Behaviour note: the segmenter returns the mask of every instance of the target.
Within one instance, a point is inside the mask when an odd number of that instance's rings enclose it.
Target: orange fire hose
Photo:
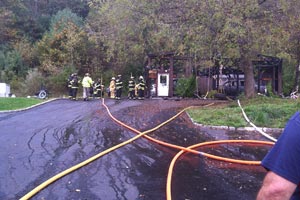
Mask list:
[[[257,144],[269,145],[273,145],[275,143],[273,142],[264,141],[246,140],[222,140],[218,141],[214,141],[204,142],[187,147],[188,149],[192,149],[200,147],[202,147],[210,145],[219,144],[238,143]],[[167,200],[171,200],[172,198],[171,194],[171,190],[172,176],[175,164],[177,160],[185,151],[181,150],[183,151],[178,152],[173,158],[170,164],[167,177],[166,190],[166,194]],[[259,161],[250,161],[251,163],[260,165],[261,162]],[[224,158],[221,160],[227,162],[232,162],[230,159]],[[201,153],[201,155],[211,158],[211,155],[207,156],[206,153]],[[248,161],[244,161],[244,163],[238,163],[241,164],[251,164],[246,162],[250,162]],[[214,159],[219,160],[219,156],[218,158],[212,158]]]
[[[176,161],[183,153],[188,152],[201,155],[209,158],[221,161],[247,165],[260,165],[261,161],[255,161],[241,160],[228,158],[217,156],[210,154],[193,150],[193,148],[200,147],[217,144],[239,143],[256,144],[270,145],[274,145],[274,142],[263,141],[251,140],[227,140],[213,141],[205,142],[190,146],[191,147],[184,147],[172,144],[158,140],[146,135],[146,133],[148,133],[156,130],[167,123],[171,121],[188,109],[195,107],[195,106],[188,107],[184,109],[168,120],[154,128],[144,132],[141,132],[127,125],[113,117],[109,111],[108,107],[105,104],[103,99],[102,104],[107,110],[114,121],[136,133],[143,136],[144,137],[149,140],[162,145],[173,148],[181,150],[173,159],[170,165],[168,173],[166,190],[167,200],[171,200],[171,185],[173,169]],[[211,104],[207,105],[205,106],[210,106]]]
[[[104,98],[102,101],[110,117],[119,124],[134,132],[136,131],[136,132],[140,133],[140,134],[123,142],[108,149],[95,155],[90,158],[63,171],[50,178],[42,183],[20,198],[20,200],[25,200],[29,199],[35,195],[40,191],[49,185],[61,178],[72,172],[77,170],[82,167],[109,153],[132,142],[145,135],[161,127],[167,123],[172,120],[167,120],[167,121],[150,130],[144,132],[140,132],[116,119],[110,112],[108,108],[104,103]],[[176,115],[174,116],[179,116],[183,111]],[[188,151],[195,152],[197,151],[192,150],[192,149]]]
[[[197,106],[193,106],[185,108],[175,115],[168,120],[149,130],[142,132],[139,131],[133,128],[118,120],[110,113],[109,109],[105,104],[103,99],[102,104],[106,109],[107,109],[108,113],[113,120],[119,124],[140,135],[141,135],[147,139],[156,143],[169,147],[188,152],[205,156],[209,158],[227,162],[238,163],[236,164],[256,165],[260,165],[260,161],[254,161],[240,160],[228,158],[221,157],[206,153],[197,151],[192,149],[193,148],[188,148],[169,143],[158,140],[146,135],[147,134],[156,130],[173,120],[180,115],[186,110],[191,108],[195,108]],[[209,142],[210,146],[212,144],[228,143],[230,141],[230,143],[253,143],[258,144],[256,143],[272,145],[275,143],[271,142],[253,140],[229,140],[221,141],[223,140],[219,141],[215,141]],[[213,104],[207,104],[209,105],[205,105],[205,106],[209,106]]]
[[[154,142],[173,148],[180,150],[183,152],[188,152],[205,156],[214,159],[230,162],[242,164],[246,164],[255,165],[259,164],[259,161],[249,161],[226,158],[221,157],[193,150],[193,146],[190,148],[183,147],[157,140],[146,135],[147,134],[156,130],[173,120],[181,114],[188,109],[195,107],[196,106],[192,106],[184,109],[168,120],[160,124],[156,127],[146,131],[141,132],[123,123],[115,118],[110,112],[108,108],[105,104],[102,98],[102,105],[106,108],[109,115],[114,121],[132,131],[139,134],[138,135],[130,139],[119,144],[104,151],[72,167],[63,171],[42,183],[22,197],[21,200],[29,199],[30,198],[49,185],[57,180],[70,173],[90,163],[104,155],[105,155],[121,147],[126,145],[143,136],[144,137]],[[244,140],[246,141],[239,141],[242,142],[251,143],[251,141]],[[212,141],[215,142],[223,142],[221,141]],[[205,106],[212,105],[210,104]],[[252,141],[253,143],[256,141]]]

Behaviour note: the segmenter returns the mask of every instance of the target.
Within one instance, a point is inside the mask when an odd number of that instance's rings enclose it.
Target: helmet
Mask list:
[[[121,77],[120,73],[118,76],[119,77]]]
[[[90,76],[90,74],[88,73],[86,73],[85,76]]]
[[[129,78],[134,79],[134,77],[132,76]]]
[[[139,79],[142,80],[143,78],[143,76],[140,76]]]
[[[115,80],[115,77],[112,77],[111,80]]]

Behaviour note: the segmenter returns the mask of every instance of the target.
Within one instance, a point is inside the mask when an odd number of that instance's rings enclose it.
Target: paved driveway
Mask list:
[[[135,134],[113,122],[99,100],[94,100],[89,102],[62,100],[57,100],[25,111],[0,114],[0,199],[16,199],[23,196],[41,183],[58,173],[94,155],[135,136]],[[93,200],[97,199],[106,200],[166,200],[165,189],[167,172],[171,160],[178,151],[152,143],[145,139],[141,138],[132,143],[98,159],[92,163],[60,179],[38,193],[31,199],[84,199]],[[203,158],[195,155],[186,154],[177,162],[173,177],[173,200],[226,199],[254,199],[259,188],[265,172],[261,167],[230,164]],[[123,101],[105,100],[115,117],[141,131],[147,130],[170,118],[183,107],[192,104],[204,104],[207,102],[193,101],[151,100],[139,101]],[[211,130],[199,127],[193,125],[185,113],[177,119],[166,126],[150,134],[150,136],[179,145],[186,146],[205,141],[220,139],[247,138],[263,139],[257,133],[243,133]],[[243,159],[260,160],[267,151],[268,147],[222,145],[201,150],[216,154]]]

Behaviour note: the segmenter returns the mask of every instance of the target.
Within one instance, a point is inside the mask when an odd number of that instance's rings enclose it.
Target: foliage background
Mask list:
[[[215,62],[244,70],[246,82],[245,89],[245,97],[255,96],[253,67],[251,61],[257,59],[257,54],[263,54],[278,57],[284,59],[284,93],[288,94],[299,85],[300,37],[300,12],[300,2],[296,0],[274,0],[270,1],[262,0],[227,1],[171,0],[160,1],[156,0],[42,0],[1,0],[0,5],[0,82],[5,82],[11,84],[11,90],[19,96],[32,94],[43,85],[57,95],[66,93],[65,82],[70,73],[76,72],[82,77],[84,73],[90,72],[94,79],[102,77],[107,86],[110,77],[122,73],[125,82],[131,74],[135,77],[143,75],[147,53],[173,52],[177,55],[192,56],[195,69],[213,66]]]

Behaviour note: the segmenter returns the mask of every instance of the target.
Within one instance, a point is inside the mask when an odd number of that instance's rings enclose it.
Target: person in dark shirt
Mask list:
[[[275,200],[284,200],[288,199],[295,200],[300,200],[300,192],[299,188],[300,180],[300,115],[297,111],[289,120],[283,132],[274,146],[270,151],[265,157],[262,162],[262,166],[266,168],[268,171],[265,177],[261,188],[258,194],[257,199],[258,200],[270,199]]]

